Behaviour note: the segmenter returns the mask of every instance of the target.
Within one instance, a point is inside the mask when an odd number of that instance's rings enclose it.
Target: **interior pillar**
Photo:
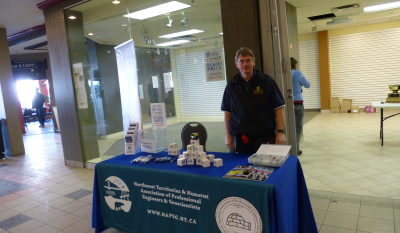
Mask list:
[[[20,155],[25,153],[21,127],[20,122],[20,118],[19,109],[20,105],[12,72],[10,58],[9,49],[6,30],[5,28],[0,28],[0,118],[7,120],[7,124],[8,134],[11,150],[11,154],[6,154],[9,156],[13,156]]]
[[[326,30],[324,31],[319,31],[318,34],[318,43],[319,63],[320,85],[321,110],[322,111],[326,110],[330,110],[330,101],[331,95],[330,80],[330,76],[329,53],[329,40],[328,31]]]

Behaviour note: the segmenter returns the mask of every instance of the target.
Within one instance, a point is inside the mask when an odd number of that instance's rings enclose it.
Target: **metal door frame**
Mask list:
[[[281,91],[286,102],[285,113],[285,125],[287,144],[292,146],[290,153],[293,155],[297,155],[297,147],[295,123],[294,112],[294,107],[291,75],[289,49],[289,43],[285,0],[259,0],[260,23],[262,48],[263,71],[274,79]]]

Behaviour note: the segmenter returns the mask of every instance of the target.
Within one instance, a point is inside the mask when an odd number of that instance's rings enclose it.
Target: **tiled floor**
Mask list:
[[[400,118],[395,117],[385,122],[385,146],[381,148],[379,137],[379,114],[306,114],[308,118],[304,128],[304,141],[301,145],[304,154],[299,157],[302,164],[317,224],[321,233],[385,233],[400,232],[400,182],[400,141],[398,137],[397,128]],[[10,232],[14,233],[91,232],[91,211],[93,170],[68,167],[64,165],[60,134],[51,133],[28,136],[24,136],[26,155],[0,160],[0,233]],[[119,232],[113,228],[106,232]]]
[[[304,142],[300,144],[304,154],[299,157],[303,168],[308,188],[310,189],[334,192],[380,197],[396,199],[400,199],[400,141],[398,129],[400,118],[399,116],[391,118],[384,122],[384,145],[382,148],[379,136],[380,113],[336,114],[331,114],[319,114],[307,122],[304,128]],[[394,113],[385,113],[386,116]]]
[[[25,149],[26,154],[22,156],[12,157],[8,157],[4,160],[0,160],[0,233],[8,232],[15,233],[38,233],[71,232],[75,233],[86,232],[92,232],[91,223],[91,210],[93,179],[94,175],[93,170],[68,167],[64,165],[64,161],[61,143],[60,134],[54,133],[47,133],[28,136],[24,136]]]

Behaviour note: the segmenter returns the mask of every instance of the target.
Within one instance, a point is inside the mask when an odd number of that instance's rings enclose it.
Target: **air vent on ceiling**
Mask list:
[[[359,4],[351,4],[349,5],[342,6],[338,7],[335,7],[331,9],[333,12],[337,11],[348,10],[352,10],[360,7]]]
[[[309,17],[307,18],[312,21],[326,19],[335,18],[336,16],[335,14],[331,13],[328,14],[320,15]]]

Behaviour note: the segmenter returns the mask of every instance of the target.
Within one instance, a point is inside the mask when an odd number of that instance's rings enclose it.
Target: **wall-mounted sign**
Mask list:
[[[223,51],[221,47],[216,48],[206,49],[204,52],[205,66],[206,76],[206,80],[207,82],[214,81],[218,81],[225,80],[224,62],[223,59]]]
[[[12,60],[11,61],[11,65],[13,72],[14,70],[18,70],[33,69],[38,68],[38,65],[36,61],[31,61],[19,62]]]

